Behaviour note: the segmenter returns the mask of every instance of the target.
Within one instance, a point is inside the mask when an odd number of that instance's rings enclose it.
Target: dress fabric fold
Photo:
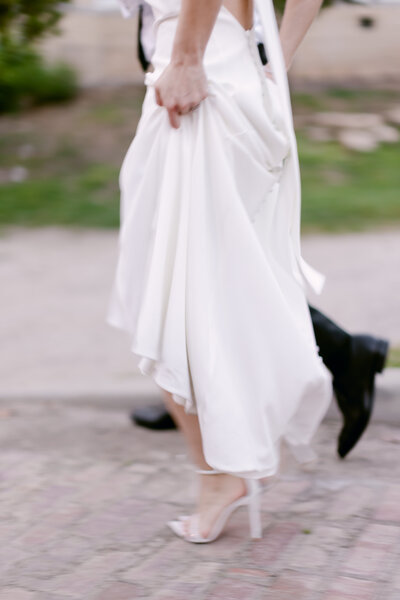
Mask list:
[[[331,396],[331,379],[318,354],[306,299],[296,229],[297,211],[293,166],[297,157],[291,130],[283,110],[279,86],[263,74],[253,29],[245,30],[225,7],[221,8],[204,56],[209,95],[195,110],[182,117],[179,129],[171,128],[166,110],[155,102],[154,83],[168,63],[179,13],[178,0],[154,0],[152,5],[156,20],[156,46],[153,58],[154,72],[145,74],[146,93],[136,134],[126,155],[120,172],[121,218],[117,266],[106,321],[129,333],[131,348],[141,372],[149,376],[190,413],[198,414],[206,460],[212,468],[248,477],[262,477],[275,474],[279,464],[280,443],[285,440],[299,460],[309,452],[309,444],[328,407]]]

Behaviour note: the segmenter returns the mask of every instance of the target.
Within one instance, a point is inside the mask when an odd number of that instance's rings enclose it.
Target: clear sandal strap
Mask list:
[[[214,469],[205,470],[199,469],[198,469],[197,468],[196,473],[201,474],[218,474],[222,472]]]
[[[199,539],[201,537],[199,533],[199,516],[197,513],[192,515],[189,518],[189,538],[195,539]]]

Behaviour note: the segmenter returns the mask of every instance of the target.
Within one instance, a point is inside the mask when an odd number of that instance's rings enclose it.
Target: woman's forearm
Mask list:
[[[176,64],[195,64],[202,61],[206,47],[219,11],[222,4],[222,0],[182,0],[178,23],[174,41],[171,59],[171,63]]]
[[[171,126],[177,129],[180,125],[180,116],[187,113],[197,107],[208,96],[208,85],[203,63],[203,56],[223,0],[182,0],[171,56],[170,62],[156,81],[155,88],[156,102],[167,109]]]
[[[280,37],[286,68],[289,69],[292,63],[295,54],[298,48],[309,28],[319,11],[323,0],[286,0],[285,6],[280,28]]]

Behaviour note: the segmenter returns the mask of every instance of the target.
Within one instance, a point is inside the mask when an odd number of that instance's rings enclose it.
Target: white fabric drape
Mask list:
[[[320,293],[324,284],[325,277],[305,262],[301,255],[300,244],[301,183],[296,139],[293,124],[293,119],[287,75],[279,37],[278,29],[272,0],[253,0],[258,11],[263,32],[266,51],[278,89],[279,97],[291,145],[291,154],[287,167],[291,174],[293,185],[293,203],[291,213],[291,231],[294,241],[299,269],[304,278],[316,293]]]
[[[271,13],[258,6],[268,42],[267,49],[276,83],[265,77],[259,57],[254,29],[246,31],[227,9],[222,6],[203,58],[210,93],[197,109],[182,117],[179,129],[171,128],[166,110],[155,102],[154,83],[168,64],[179,14],[179,0],[151,0],[155,17],[156,46],[153,58],[154,72],[145,74],[147,90],[136,134],[126,155],[120,172],[121,218],[118,261],[107,321],[127,332],[141,372],[150,376],[190,413],[198,413],[206,461],[215,469],[255,478],[271,475],[278,469],[280,442],[285,439],[300,460],[308,453],[310,441],[330,402],[331,378],[319,357],[303,287],[303,276],[318,289],[322,280],[301,260],[299,239],[300,183],[298,162],[287,83],[276,28],[270,25]]]

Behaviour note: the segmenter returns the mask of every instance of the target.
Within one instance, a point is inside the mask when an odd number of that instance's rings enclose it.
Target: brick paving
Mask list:
[[[340,423],[334,418],[324,421],[314,441],[320,460],[302,469],[284,452],[281,472],[271,483],[262,500],[264,532],[262,541],[249,541],[245,510],[234,513],[223,537],[209,545],[191,545],[175,537],[164,522],[191,509],[195,491],[195,479],[178,432],[150,432],[131,425],[127,412],[115,404],[98,406],[68,402],[1,401],[0,408],[0,600],[132,600],[143,597],[158,600],[295,600],[399,600],[400,592],[399,562],[400,558],[400,431],[395,423],[373,422],[360,444],[344,462],[335,457],[335,444]]]

